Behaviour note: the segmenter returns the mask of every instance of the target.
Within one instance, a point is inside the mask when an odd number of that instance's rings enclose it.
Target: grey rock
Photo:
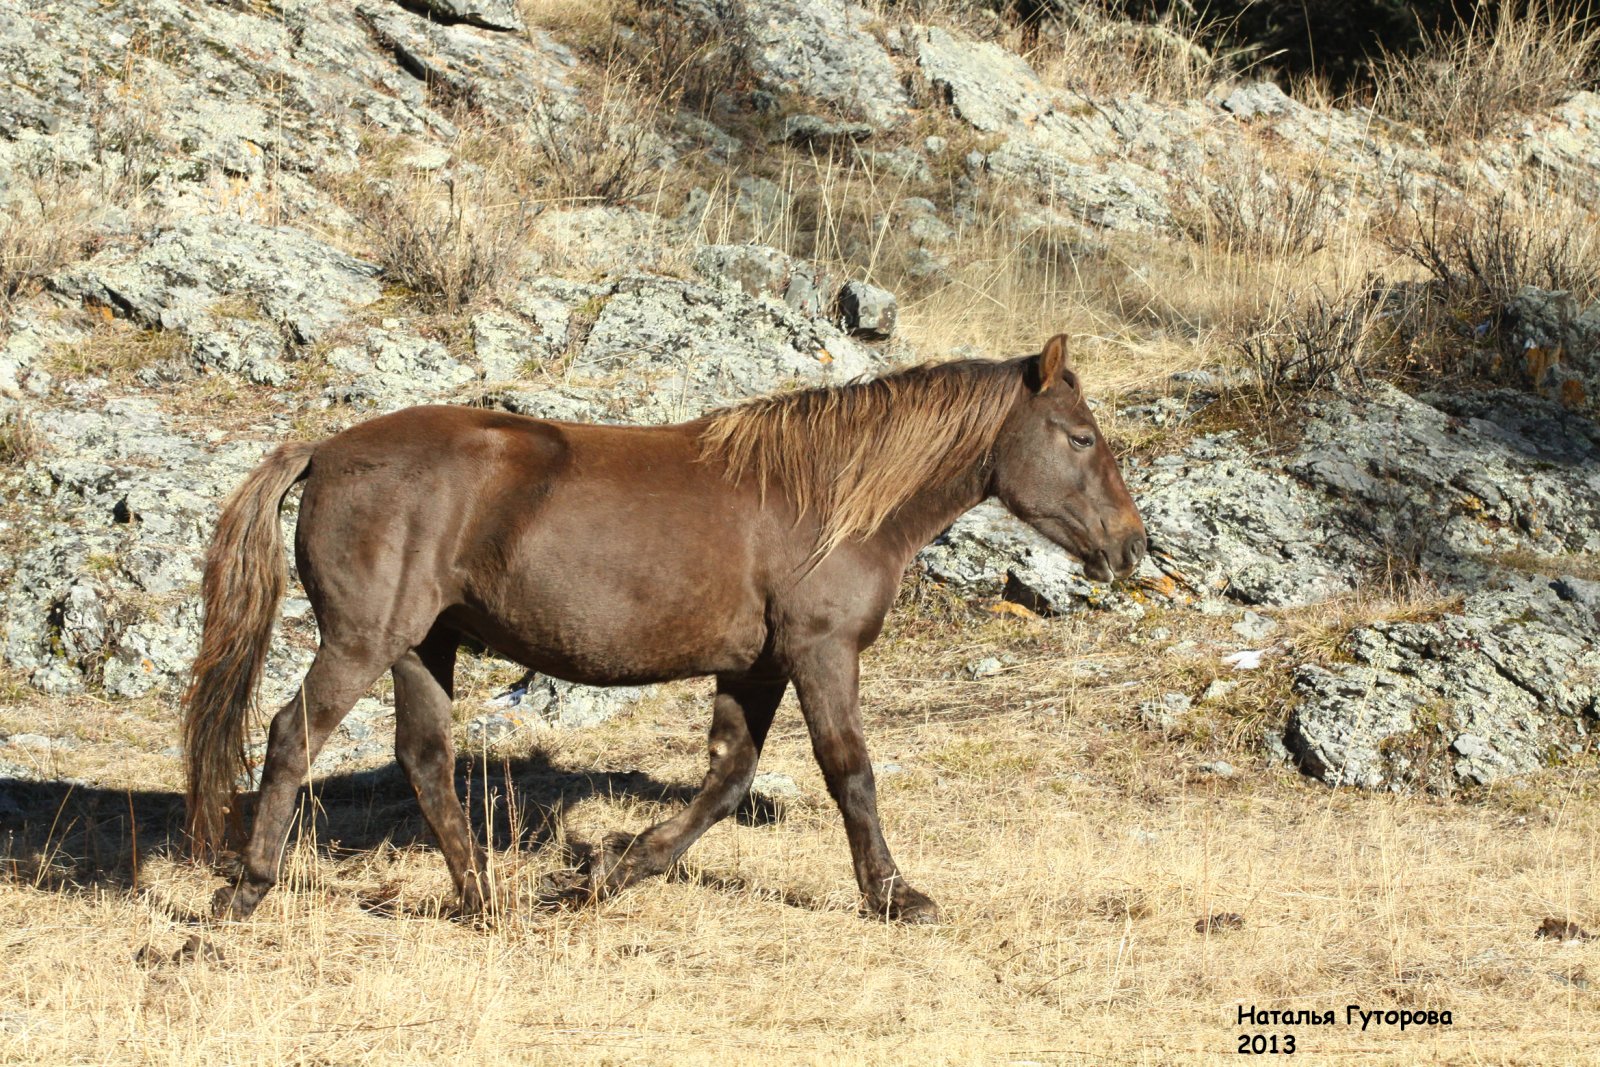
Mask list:
[[[801,114],[788,116],[770,139],[775,142],[781,142],[799,146],[811,146],[826,148],[863,141],[873,134],[874,128],[871,124],[833,121],[817,115]]]
[[[1501,347],[1509,350],[1519,369],[1537,391],[1575,410],[1594,411],[1600,394],[1600,302],[1581,307],[1571,293],[1523,286],[1504,309],[1505,342]]]
[[[514,315],[498,311],[487,311],[473,316],[471,322],[474,356],[487,382],[511,382],[524,377],[531,366],[547,354],[538,340],[539,326]]]
[[[526,28],[515,0],[420,0],[427,9],[449,21],[460,21],[492,29],[523,32]]]
[[[1220,106],[1228,112],[1241,119],[1250,119],[1258,117],[1275,117],[1290,113],[1301,107],[1273,82],[1259,81],[1237,87],[1221,99]]]
[[[1562,473],[1600,458],[1600,440],[1592,423],[1524,393],[1487,393],[1467,398],[1411,397],[1379,386],[1367,398],[1330,401],[1315,408],[1299,450],[1285,461],[1260,462],[1230,434],[1197,438],[1181,453],[1127,473],[1162,566],[1182,575],[1195,589],[1219,591],[1244,604],[1304,605],[1349,591],[1355,575],[1387,567],[1394,558],[1415,557],[1440,581],[1475,580],[1485,553],[1521,549],[1554,554],[1600,549],[1600,489]]]
[[[703,276],[713,279],[723,279],[736,285],[750,296],[773,296],[784,298],[797,265],[791,257],[777,249],[759,245],[706,245],[694,250],[693,259],[696,270]]]
[[[608,720],[625,711],[643,698],[644,691],[637,687],[624,686],[604,688],[586,686],[535,674],[529,682],[526,695],[521,706],[525,712],[538,716],[547,725],[565,728],[591,727]]]
[[[917,33],[917,56],[922,74],[957,115],[981,131],[991,133],[1008,132],[1028,125],[1053,107],[1054,99],[1025,61],[996,43],[975,41],[941,27],[920,27]]]
[[[436,95],[466,101],[504,120],[522,121],[531,109],[569,98],[573,91],[566,80],[577,58],[540,30],[529,35],[496,33],[468,24],[439,24],[388,3],[356,3],[355,13],[381,47],[388,49],[402,68]]]
[[[186,218],[158,235],[131,256],[112,250],[51,281],[59,292],[116,309],[148,326],[202,333],[227,328],[213,316],[214,307],[228,297],[256,302],[267,320],[283,324],[299,342],[313,342],[381,294],[377,266],[353,258],[295,229],[262,227],[225,214]]]
[[[749,10],[747,31],[751,42],[750,62],[763,86],[777,93],[801,95],[823,100],[880,126],[892,122],[904,114],[910,102],[886,51],[865,28],[874,17],[865,9],[841,0],[771,0]]]
[[[838,310],[846,329],[853,335],[871,339],[885,339],[893,334],[897,316],[898,306],[894,296],[885,290],[862,282],[852,281],[841,287],[838,297]]]
[[[1136,600],[1084,577],[1080,563],[994,502],[984,503],[961,517],[916,557],[931,577],[964,596],[1000,596],[1042,615],[1064,614],[1095,608],[1136,616],[1145,610]]]
[[[1052,206],[1064,225],[1088,223],[1111,230],[1151,230],[1171,226],[1170,191],[1163,174],[1124,161],[1092,162],[1077,161],[1051,148],[1020,137],[1013,137],[985,157],[984,165],[995,177],[1025,186]]]
[[[1198,771],[1203,775],[1226,779],[1234,777],[1237,773],[1235,768],[1229,763],[1221,760],[1199,764]]]
[[[857,150],[857,156],[872,169],[883,172],[909,183],[930,183],[933,179],[933,173],[926,157],[921,153],[905,146],[882,151],[862,148]]]
[[[810,276],[797,267],[783,302],[748,296],[739,285],[707,286],[647,275],[631,275],[602,286],[537,279],[512,293],[508,302],[534,316],[566,363],[562,383],[540,390],[508,391],[497,399],[508,409],[544,417],[651,423],[680,421],[788,383],[817,384],[847,381],[873,370],[875,359],[827,321],[809,316],[790,305],[795,277]]]
[[[981,680],[1001,673],[1005,666],[1000,659],[995,657],[986,657],[968,664],[966,668],[968,675],[975,680]]]
[[[1277,622],[1256,612],[1247,610],[1239,622],[1234,623],[1230,629],[1236,634],[1248,641],[1260,642],[1271,636],[1281,628]]]
[[[343,402],[390,410],[444,397],[476,377],[473,370],[455,359],[438,343],[382,329],[368,329],[362,346],[343,346],[330,351],[326,358],[331,366],[352,376],[354,380],[348,384],[329,387],[329,394]]]
[[[1332,783],[1405,784],[1445,773],[1461,783],[1483,784],[1536,769],[1595,712],[1597,691],[1593,679],[1600,660],[1592,619],[1583,618],[1544,584],[1512,582],[1509,587],[1468,596],[1462,612],[1431,623],[1388,623],[1357,629],[1346,642],[1354,664],[1333,670],[1308,666],[1298,670],[1294,686],[1302,701],[1291,715],[1286,741],[1309,772]]]

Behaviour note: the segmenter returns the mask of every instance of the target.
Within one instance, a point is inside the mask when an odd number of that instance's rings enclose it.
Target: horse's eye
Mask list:
[[[1075,448],[1082,449],[1087,449],[1093,446],[1095,442],[1094,436],[1088,435],[1074,434],[1070,436],[1070,441]]]

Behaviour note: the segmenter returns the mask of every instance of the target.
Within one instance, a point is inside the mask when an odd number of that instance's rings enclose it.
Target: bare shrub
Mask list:
[[[1264,400],[1286,414],[1294,398],[1321,390],[1334,389],[1361,382],[1390,331],[1382,311],[1387,295],[1381,291],[1339,295],[1332,298],[1319,294],[1306,298],[1293,293],[1283,307],[1246,325],[1237,346]]]
[[[627,12],[616,25],[610,48],[615,66],[627,65],[637,80],[637,87],[673,109],[708,115],[720,95],[733,91],[747,78],[749,69],[749,14],[745,0],[710,0],[703,4],[641,4]]]
[[[1208,175],[1183,209],[1175,212],[1175,222],[1186,235],[1198,243],[1223,246],[1235,252],[1260,256],[1309,256],[1325,247],[1338,216],[1331,181],[1320,168],[1299,178],[1272,175],[1262,158],[1250,153]]]
[[[28,295],[47,277],[80,258],[88,249],[93,236],[92,225],[98,209],[94,200],[82,186],[57,172],[36,178],[0,213],[0,312],[17,299]]]
[[[366,191],[358,208],[376,258],[388,276],[449,314],[455,314],[479,293],[491,289],[515,270],[526,248],[532,217],[526,202],[512,189],[502,188],[488,173],[469,176],[447,176],[437,179],[422,174],[403,177]]]
[[[1476,6],[1467,26],[1445,31],[1424,31],[1422,47],[1409,54],[1384,54],[1374,71],[1376,108],[1397,118],[1417,123],[1434,135],[1468,141],[1486,136],[1509,117],[1550,107],[1575,90],[1592,83],[1600,50],[1600,30],[1590,21],[1560,16],[1549,0]]]
[[[1582,300],[1600,295],[1600,243],[1594,235],[1594,228],[1572,204],[1552,195],[1537,195],[1520,207],[1503,194],[1484,205],[1445,201],[1436,195],[1423,207],[1415,207],[1392,225],[1385,241],[1390,249],[1421,267],[1446,297],[1482,310],[1499,310],[1524,285],[1572,292]]]
[[[532,105],[520,131],[530,157],[526,163],[536,172],[535,180],[547,197],[560,201],[624,204],[650,190],[658,142],[654,130],[666,104],[662,96],[649,92],[637,75],[620,72],[614,65],[605,72],[594,92],[581,101],[546,95]]]

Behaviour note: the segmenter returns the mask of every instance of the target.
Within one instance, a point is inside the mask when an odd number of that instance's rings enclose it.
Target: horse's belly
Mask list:
[[[528,666],[557,677],[589,684],[638,684],[697,675],[741,671],[754,666],[766,644],[764,604],[755,593],[731,581],[668,582],[629,581],[626,574],[585,573],[535,573],[507,583],[505,594],[493,607],[462,620],[466,629],[490,646]]]

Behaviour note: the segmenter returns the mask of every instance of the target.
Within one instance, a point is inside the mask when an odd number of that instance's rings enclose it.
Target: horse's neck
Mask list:
[[[941,485],[926,487],[902,505],[885,525],[878,535],[890,538],[909,558],[926,545],[958,518],[984,500],[988,494],[988,466],[984,463]]]

